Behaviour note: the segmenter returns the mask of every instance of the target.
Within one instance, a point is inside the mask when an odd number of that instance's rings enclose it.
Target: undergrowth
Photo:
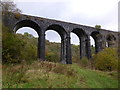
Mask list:
[[[24,63],[13,65],[15,64],[9,65],[4,64],[2,67],[3,69],[3,88],[117,88],[117,76],[116,72],[104,72],[100,71],[92,70],[85,68],[79,66],[78,64],[74,63],[70,65],[56,63],[50,62],[46,62],[48,61],[42,62],[35,61],[31,64],[28,64],[24,62]]]

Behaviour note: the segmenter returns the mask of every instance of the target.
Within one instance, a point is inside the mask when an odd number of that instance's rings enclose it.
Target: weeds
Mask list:
[[[116,75],[112,73],[106,74],[105,73],[101,75],[101,73],[86,69],[82,68],[81,69],[79,65],[78,67],[78,64],[67,65],[63,64],[55,63],[45,61],[43,62],[34,61],[32,64],[28,64],[25,62],[20,64],[12,65],[3,65],[3,88],[62,88],[83,88],[96,87],[95,84],[96,83],[100,85],[99,87],[116,87],[117,83],[117,80],[113,78],[110,78],[115,76]],[[104,83],[107,83],[106,86],[104,86],[103,82]],[[112,80],[112,84],[110,84],[111,82]],[[98,80],[99,82],[95,81]],[[91,84],[92,83],[94,84]]]

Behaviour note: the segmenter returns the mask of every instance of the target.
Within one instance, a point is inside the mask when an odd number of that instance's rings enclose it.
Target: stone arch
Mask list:
[[[76,28],[71,31],[72,32],[78,36],[80,43],[80,58],[86,57],[87,56],[87,52],[86,43],[87,36],[86,32],[82,29],[80,28]]]
[[[71,32],[75,33],[79,38],[86,37],[87,35],[85,31],[83,29],[79,28],[76,28],[71,31]]]
[[[40,27],[37,23],[31,20],[22,20],[18,22],[17,22],[14,27],[13,30],[15,32],[19,29],[23,27],[28,27],[32,28],[36,31],[39,36],[40,34],[41,28]]]
[[[51,24],[53,25],[49,25],[46,30],[46,31],[49,30],[54,30],[55,31],[60,35],[61,39],[64,38],[64,37],[67,33],[63,27],[57,24]]]
[[[61,54],[60,57],[61,55],[60,61],[65,64],[67,63],[66,58],[67,58],[66,55],[66,41],[67,33],[63,27],[57,24],[51,24],[53,25],[49,25],[46,30],[47,32],[47,30],[51,30],[55,31],[60,35],[61,39]]]
[[[99,53],[97,52],[101,51],[102,47],[102,36],[100,32],[98,31],[93,31],[91,34],[91,35],[95,42],[95,53]]]
[[[114,35],[112,34],[108,34],[106,37],[106,47],[114,47],[116,39]]]
[[[40,37],[41,39],[41,29],[39,25],[35,22],[31,20],[22,20],[18,22],[17,22],[14,27],[13,30],[15,34],[17,30],[23,27],[28,27],[32,28],[37,32],[38,36],[38,51],[37,49],[38,55],[38,59],[44,60],[44,47],[43,49],[39,46],[43,46],[40,44],[42,44],[39,39]]]

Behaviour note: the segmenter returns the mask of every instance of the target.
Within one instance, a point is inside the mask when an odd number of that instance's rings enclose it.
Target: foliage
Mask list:
[[[29,63],[35,60],[37,60],[37,47],[38,43],[37,38],[33,37],[31,34],[25,33],[23,34],[25,35],[17,34],[12,34],[8,28],[4,27],[3,28],[3,49],[2,54],[3,58],[3,62],[8,63],[19,63],[23,60],[27,61]],[[73,63],[78,63],[82,66],[84,67],[88,67],[93,63],[92,67],[95,67],[96,69],[103,70],[117,70],[117,51],[116,53],[115,49],[109,48],[104,50],[97,54],[98,55],[93,54],[93,62],[89,62],[86,57],[80,60],[79,49],[79,45],[72,45],[72,57]],[[45,55],[46,61],[55,62],[60,62],[60,56],[61,50],[60,43],[48,42],[50,41],[46,40],[46,50]],[[93,46],[92,49],[92,53],[95,53],[93,52],[95,48]]]
[[[101,25],[95,25],[95,27],[97,30],[101,29]]]
[[[57,43],[46,41],[46,51],[45,56],[46,54],[46,60],[49,61],[56,62],[60,62],[60,52],[61,48],[60,50],[61,46],[60,48],[60,43]]]
[[[4,28],[4,25],[2,30],[3,30],[2,40],[3,38],[2,45],[3,43],[3,48],[2,52],[3,62],[7,62],[11,63],[9,62],[14,63],[18,63],[21,57],[20,56],[21,50],[22,50],[24,46],[24,42],[15,35],[9,32],[7,31],[9,31],[8,28]]]
[[[54,61],[55,63],[56,59],[55,60],[56,56],[53,52],[48,52],[50,53],[46,53],[46,57],[45,57],[47,61]]]
[[[72,57],[73,62],[77,63],[80,62],[80,46],[78,45],[71,45]]]
[[[88,59],[86,58],[88,57],[83,57],[81,60],[81,64],[83,67],[87,67],[89,63]]]
[[[92,56],[95,54],[95,48],[92,44],[91,48],[91,52]]]
[[[32,60],[36,60],[37,58],[37,48],[36,44],[37,46],[36,38],[32,37],[34,36],[27,35],[29,36],[19,34],[15,34],[11,33],[9,29],[3,26],[3,36],[2,34],[3,39],[2,44],[3,42],[2,58],[3,56],[3,63],[19,63],[23,60],[25,60],[29,62]]]
[[[78,64],[73,63],[72,65],[66,65],[57,63],[47,62],[40,62],[36,61],[31,64],[27,64],[26,62],[20,63],[22,64],[12,65],[3,65],[2,67],[3,71],[2,75],[3,74],[2,80],[3,84],[2,83],[3,88],[117,88],[118,84],[117,76],[116,74],[117,72],[108,73],[108,72],[95,71],[88,69],[81,68]],[[116,76],[113,76],[114,75]]]
[[[93,58],[94,62],[94,65],[96,69],[102,70],[106,71],[117,70],[118,66],[118,57],[117,50],[113,48],[107,48],[97,54],[96,55],[95,54]]]
[[[15,18],[18,19],[19,19],[21,15],[18,11],[17,13],[14,13]]]
[[[15,3],[13,1],[7,0],[9,1],[0,1],[0,5],[2,6],[2,12],[5,13],[11,12],[16,13],[20,12],[19,13],[22,11],[21,10],[17,8]]]

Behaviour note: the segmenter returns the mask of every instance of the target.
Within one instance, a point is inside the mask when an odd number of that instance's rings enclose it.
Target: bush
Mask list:
[[[118,59],[117,50],[114,48],[107,48],[97,54],[93,56],[94,64],[95,68],[100,70],[107,71],[117,70],[118,66]]]
[[[9,31],[8,28],[3,28],[4,31],[3,32],[2,39],[3,37],[2,45],[3,43],[2,47],[3,45],[2,53],[3,63],[7,63],[5,62],[12,63],[16,63],[21,62],[19,61],[21,57],[20,56],[21,52],[21,48],[22,50],[24,46],[24,41],[23,41],[16,36],[15,34],[8,32]]]
[[[71,45],[71,49],[72,53],[71,51],[72,55],[72,62],[75,63],[79,63],[80,61],[80,46],[78,45]]]
[[[47,61],[56,62],[60,62],[60,49],[61,51],[60,47],[60,43],[57,43],[46,41],[46,46],[45,57]]]
[[[50,52],[46,54],[46,60],[48,61],[57,62],[56,57],[56,55],[52,52]]]
[[[17,13],[14,13],[15,18],[18,19],[19,19],[21,15],[18,11]]]
[[[89,62],[87,58],[88,57],[83,57],[81,60],[81,64],[83,67],[87,67]]]
[[[26,36],[27,35],[15,34],[14,34],[9,31],[12,31],[8,28],[3,26],[2,30],[3,30],[2,40],[3,38],[2,43],[3,44],[2,55],[3,63],[19,63],[23,60],[27,61],[28,63],[36,59],[37,61],[37,46],[35,40],[38,41],[33,37],[32,36],[29,38],[30,35]]]

